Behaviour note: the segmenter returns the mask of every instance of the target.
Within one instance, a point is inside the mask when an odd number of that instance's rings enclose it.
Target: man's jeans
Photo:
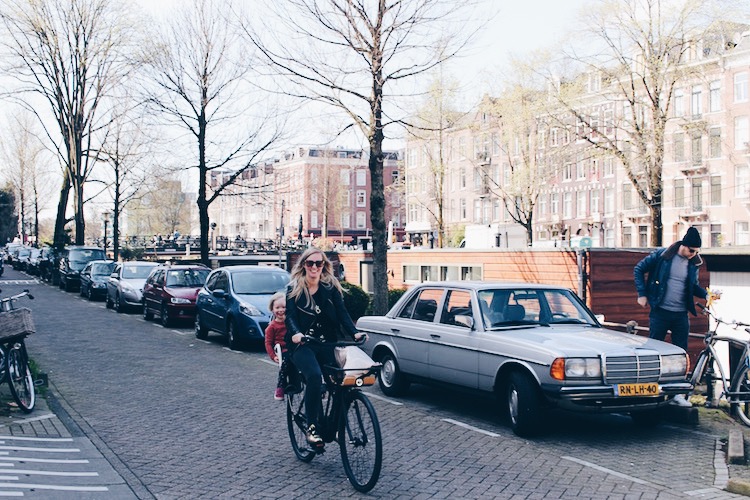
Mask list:
[[[664,340],[668,331],[671,331],[671,340],[673,344],[683,348],[687,351],[688,344],[689,322],[687,311],[677,312],[668,311],[657,307],[651,310],[649,316],[649,322],[650,338],[660,340]]]

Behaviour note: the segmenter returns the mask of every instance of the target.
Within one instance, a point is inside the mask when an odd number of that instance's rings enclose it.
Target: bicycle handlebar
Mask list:
[[[726,325],[730,326],[735,329],[743,326],[747,331],[747,327],[750,327],[750,324],[742,322],[735,320],[730,321],[725,321],[718,317],[712,312],[710,308],[700,303],[696,302],[695,304],[701,309],[704,314],[714,319],[717,323]]]
[[[20,293],[9,297],[7,297],[0,299],[0,303],[5,303],[13,301],[25,296],[26,296],[33,301],[34,297],[27,288]]]
[[[300,345],[310,342],[315,344],[322,345],[326,345],[334,347],[361,346],[366,342],[367,338],[366,333],[365,336],[359,340],[348,341],[328,342],[324,342],[315,337],[308,335],[303,335],[302,342],[300,342]]]

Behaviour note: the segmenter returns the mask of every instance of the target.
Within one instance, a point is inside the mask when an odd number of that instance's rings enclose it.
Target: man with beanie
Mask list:
[[[649,322],[650,338],[664,340],[670,330],[672,343],[686,350],[688,346],[689,320],[687,312],[697,315],[693,297],[707,299],[708,292],[698,284],[698,267],[703,263],[698,253],[702,243],[700,233],[695,227],[690,226],[683,239],[674,243],[670,247],[656,250],[639,262],[634,269],[635,284],[638,295],[637,303],[643,307],[650,305]],[[687,407],[691,406],[683,394],[672,399],[674,404]]]

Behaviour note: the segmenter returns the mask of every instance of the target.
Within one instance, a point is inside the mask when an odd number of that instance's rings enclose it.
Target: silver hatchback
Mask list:
[[[687,380],[688,358],[684,350],[668,343],[603,328],[595,316],[572,290],[550,285],[459,281],[423,283],[409,290],[385,316],[364,316],[357,321],[358,329],[371,335],[365,347],[372,358],[383,363],[379,386],[388,395],[395,396],[405,393],[411,381],[436,383],[498,396],[516,435],[530,435],[542,429],[545,409],[553,406],[571,410],[591,412],[629,412],[636,422],[649,424],[658,421],[658,408],[668,403],[674,395],[687,393],[693,388]]]

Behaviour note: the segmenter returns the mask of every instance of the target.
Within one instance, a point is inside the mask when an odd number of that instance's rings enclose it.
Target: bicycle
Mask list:
[[[376,364],[360,373],[356,373],[352,370],[326,365],[321,367],[325,380],[322,402],[323,411],[318,426],[319,434],[325,443],[338,442],[345,473],[355,489],[361,492],[368,492],[374,487],[379,477],[382,463],[382,442],[379,422],[373,406],[360,387],[373,385],[381,368],[381,364]],[[308,444],[306,436],[307,424],[304,405],[305,383],[301,374],[290,362],[287,378],[291,380],[285,389],[287,408],[287,424],[293,450],[298,459],[308,464],[316,455],[324,452],[325,447],[313,447]],[[358,346],[364,344],[364,340],[352,342],[325,343],[332,347]],[[322,343],[312,337],[305,337],[305,342]]]
[[[717,337],[718,326],[722,324],[736,329],[742,326],[750,334],[750,324],[735,321],[727,322],[716,316],[709,307],[696,303],[715,323],[713,330],[709,328],[704,338],[706,346],[698,356],[691,378],[691,382],[694,388],[701,382],[705,382],[707,389],[707,400],[706,405],[711,405],[714,398],[715,366],[719,371],[719,380],[722,385],[722,392],[718,398],[726,397],[730,404],[730,411],[736,414],[744,424],[750,426],[750,346],[748,342],[726,337]],[[719,341],[724,341],[737,348],[741,349],[742,353],[734,372],[727,374],[715,348],[715,344]],[[729,381],[729,385],[727,389],[727,381]]]
[[[33,410],[36,398],[34,381],[28,363],[28,355],[24,341],[25,337],[35,331],[30,310],[26,308],[14,308],[14,302],[22,297],[26,296],[30,299],[34,298],[27,289],[18,294],[7,298],[0,299],[0,384],[7,381],[12,396],[19,408],[25,413],[29,413]]]

